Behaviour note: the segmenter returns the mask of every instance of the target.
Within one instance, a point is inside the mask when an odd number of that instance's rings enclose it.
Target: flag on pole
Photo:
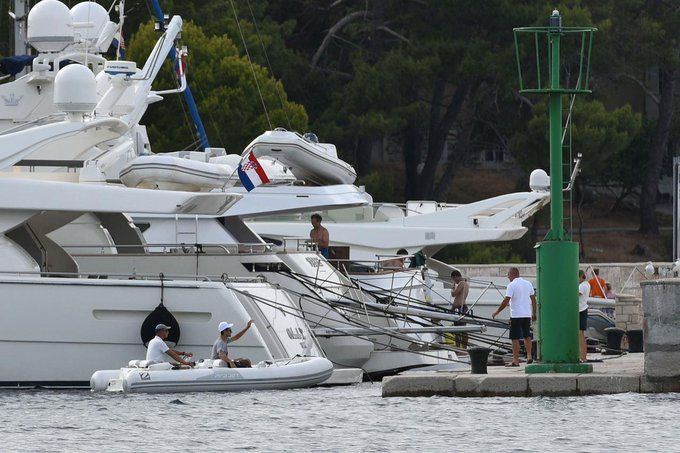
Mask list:
[[[240,161],[238,168],[238,174],[243,186],[249,191],[260,185],[269,183],[269,179],[266,174],[263,168],[251,151]]]

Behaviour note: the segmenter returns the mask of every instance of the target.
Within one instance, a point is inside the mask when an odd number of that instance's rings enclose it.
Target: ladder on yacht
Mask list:
[[[198,239],[199,219],[197,214],[194,218],[182,217],[176,214],[175,217],[175,244],[198,244]]]

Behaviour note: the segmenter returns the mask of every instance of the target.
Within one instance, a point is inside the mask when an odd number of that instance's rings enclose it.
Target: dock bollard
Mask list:
[[[607,342],[606,349],[609,354],[617,354],[621,352],[621,341],[625,332],[624,330],[616,327],[609,327],[604,330],[607,336]]]
[[[489,353],[492,351],[490,348],[482,347],[472,347],[467,349],[470,358],[471,370],[471,374],[487,374],[487,362]]]
[[[630,353],[639,353],[644,351],[643,342],[643,331],[640,329],[627,330],[626,334],[628,341],[629,348],[628,349]]]

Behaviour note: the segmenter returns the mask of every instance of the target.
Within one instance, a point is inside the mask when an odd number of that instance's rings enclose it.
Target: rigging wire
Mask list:
[[[391,343],[385,343],[375,338],[371,339],[365,335],[349,334],[332,326],[323,325],[324,328],[349,336],[369,341],[375,344],[391,348],[393,350],[397,350],[440,360],[444,360],[452,362],[467,363],[466,361],[429,354],[423,351],[419,351],[406,348],[400,347]],[[288,309],[284,309],[278,304],[274,304],[269,300],[260,296],[255,295],[251,293],[237,289],[233,287],[228,287],[233,291],[243,295],[280,311],[285,314],[304,320],[300,314]],[[416,340],[410,336],[406,341],[428,347],[430,343]],[[386,331],[383,335],[399,338],[392,332]],[[370,326],[379,331],[381,328],[377,326]],[[454,349],[440,347],[440,350],[445,350]]]
[[[262,93],[259,82],[257,78],[253,63],[248,49],[244,35],[241,27],[233,0],[230,0],[235,19],[238,29],[244,48],[258,92],[264,111],[270,129],[273,129],[272,125],[266,105]]]
[[[274,72],[271,64],[263,41],[258,27],[257,22],[250,4],[250,0],[246,0],[252,19],[254,27],[263,51],[264,56],[266,61],[271,75],[275,78]],[[292,130],[292,126],[289,115],[284,102],[279,83],[275,79],[275,89],[281,104],[281,107],[286,119],[289,130]]]

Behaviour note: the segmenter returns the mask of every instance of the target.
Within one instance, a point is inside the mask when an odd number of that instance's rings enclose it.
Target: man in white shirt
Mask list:
[[[590,294],[591,288],[589,283],[586,279],[585,271],[579,269],[579,321],[580,343],[580,358],[581,362],[587,362],[587,345],[585,333],[587,329],[588,311],[588,305],[587,301]]]
[[[181,356],[191,357],[194,354],[187,352],[181,352],[168,347],[164,340],[168,337],[169,333],[170,327],[163,324],[158,324],[155,328],[156,335],[148,344],[146,358],[148,364],[160,363],[169,361],[165,354],[181,364],[191,366],[191,363],[184,360]]]
[[[536,320],[536,300],[533,285],[529,282],[521,278],[517,268],[510,268],[507,275],[510,282],[506,290],[506,295],[498,309],[491,315],[494,319],[506,306],[510,305],[511,316],[510,321],[509,337],[512,341],[513,361],[505,366],[519,367],[519,351],[520,347],[519,340],[523,337],[527,356],[527,364],[533,363],[532,354],[532,345],[530,329],[532,321]]]

